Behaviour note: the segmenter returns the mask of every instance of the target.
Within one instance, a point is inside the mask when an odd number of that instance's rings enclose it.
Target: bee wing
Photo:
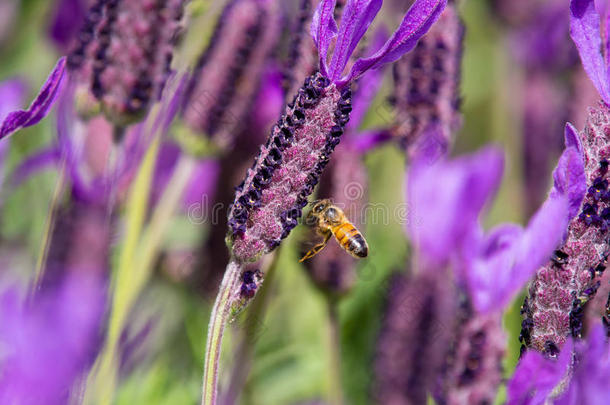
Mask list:
[[[317,231],[317,226],[304,226],[303,231],[299,234],[298,241],[299,251],[300,257],[302,257],[317,244],[323,241],[323,237]]]

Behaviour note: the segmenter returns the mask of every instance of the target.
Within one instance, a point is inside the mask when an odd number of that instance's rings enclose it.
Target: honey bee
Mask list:
[[[303,256],[299,262],[302,262],[313,257],[323,249],[333,235],[341,247],[352,256],[356,258],[365,258],[368,254],[368,245],[364,237],[350,221],[341,209],[335,205],[328,198],[315,203],[305,219],[306,224],[311,225],[319,235],[324,238],[322,242],[316,245]]]

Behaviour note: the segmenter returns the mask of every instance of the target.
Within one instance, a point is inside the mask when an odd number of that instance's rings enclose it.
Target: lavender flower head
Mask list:
[[[460,99],[460,89],[459,84],[461,69],[464,28],[455,3],[450,1],[438,21],[420,41],[412,52],[395,63],[393,67],[394,88],[390,100],[395,108],[395,125],[392,132],[405,150],[412,152],[415,144],[421,141],[427,131],[435,130],[442,134],[442,141],[448,149],[452,142],[454,133],[461,126],[461,118],[459,113]]]
[[[68,67],[76,80],[81,86],[79,94],[79,106],[82,114],[89,114],[95,110],[96,101],[101,104],[101,108],[109,120],[120,126],[125,126],[141,119],[146,113],[153,102],[159,99],[169,73],[174,49],[179,37],[185,0],[156,1],[152,0],[134,1],[106,0],[95,0],[89,10],[77,41],[68,59]]]
[[[235,200],[229,215],[229,242],[233,256],[237,262],[253,261],[277,247],[296,225],[304,207],[332,153],[339,141],[352,109],[350,83],[372,68],[378,68],[397,59],[414,47],[418,40],[437,19],[446,4],[445,0],[434,1],[426,0],[417,1],[406,14],[400,26],[388,41],[371,57],[358,59],[344,77],[343,71],[351,55],[381,6],[381,1],[350,1],[345,5],[340,30],[332,17],[335,1],[325,0],[320,3],[314,16],[311,31],[319,52],[320,72],[308,78],[273,129],[267,143],[262,146],[253,166],[248,172],[244,181],[237,189]],[[335,36],[337,40],[330,64],[327,63],[328,49]]]
[[[199,58],[188,87],[183,113],[185,121],[190,128],[199,134],[204,134],[212,140],[217,147],[224,149],[232,147],[238,132],[243,129],[249,112],[253,104],[270,57],[276,46],[281,29],[279,7],[277,0],[232,0],[225,7],[208,45],[206,49]]]
[[[608,160],[610,156],[609,130],[610,116],[607,72],[604,67],[606,63],[600,52],[601,45],[598,15],[593,1],[572,1],[570,6],[571,16],[570,31],[579,51],[585,69],[602,97],[603,103],[596,109],[591,110],[584,130],[579,135],[571,125],[566,128],[566,136],[577,149],[583,160],[586,185],[577,185],[587,189],[582,205],[574,203],[571,209],[573,215],[563,245],[556,250],[551,260],[539,270],[530,287],[529,295],[522,309],[525,316],[521,338],[524,344],[554,356],[569,336],[580,337],[582,333],[582,322],[585,304],[594,297],[610,251],[608,243],[608,220],[610,216],[610,207],[608,197]]]

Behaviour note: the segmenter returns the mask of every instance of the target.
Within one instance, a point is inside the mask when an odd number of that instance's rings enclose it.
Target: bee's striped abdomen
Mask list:
[[[346,222],[334,229],[333,233],[339,245],[353,256],[359,258],[365,258],[368,254],[368,246],[362,234],[350,222]]]

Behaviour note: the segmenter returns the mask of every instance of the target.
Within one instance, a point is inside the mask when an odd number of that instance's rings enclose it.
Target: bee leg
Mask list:
[[[314,256],[318,253],[326,246],[332,235],[331,231],[327,231],[324,235],[324,240],[320,243],[316,245],[303,256],[298,262],[302,262],[313,257]]]

